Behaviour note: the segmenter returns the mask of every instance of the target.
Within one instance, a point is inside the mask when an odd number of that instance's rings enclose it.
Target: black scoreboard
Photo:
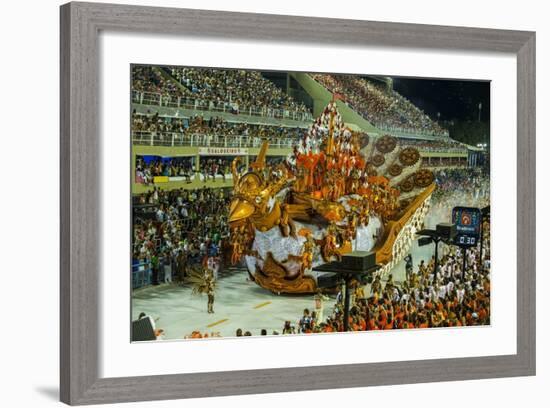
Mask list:
[[[477,245],[479,241],[482,221],[481,212],[479,208],[469,207],[460,207],[454,207],[452,211],[452,221],[456,228],[456,235],[454,239],[454,244],[463,247],[472,247]]]

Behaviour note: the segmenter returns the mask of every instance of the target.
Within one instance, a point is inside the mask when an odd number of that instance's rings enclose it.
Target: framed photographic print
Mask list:
[[[61,399],[68,405],[214,396],[527,375],[535,374],[535,120],[535,34],[526,32],[71,2],[61,8]]]

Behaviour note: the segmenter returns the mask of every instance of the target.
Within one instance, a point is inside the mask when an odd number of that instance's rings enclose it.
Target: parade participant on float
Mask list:
[[[231,261],[232,265],[234,265],[238,263],[244,250],[243,240],[244,230],[245,232],[245,227],[243,224],[239,229],[239,233],[240,234],[236,235],[236,239],[232,242],[233,249],[231,257]]]
[[[346,229],[349,233],[350,237],[351,238],[355,239],[356,237],[357,232],[358,218],[356,213],[353,213],[348,216],[348,224]]]
[[[321,253],[323,258],[327,262],[331,260],[332,256],[334,256],[339,260],[341,260],[341,256],[337,250],[337,238],[338,230],[335,223],[332,222],[329,227],[327,231],[327,235],[324,237],[324,241]]]
[[[305,236],[306,240],[303,245],[302,251],[301,264],[301,273],[303,273],[307,270],[311,269],[313,264],[313,255],[315,247],[315,242],[310,231],[306,230],[302,230],[302,235]]]

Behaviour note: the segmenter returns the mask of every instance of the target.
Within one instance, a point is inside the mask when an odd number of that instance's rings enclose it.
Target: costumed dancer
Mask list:
[[[193,285],[192,294],[195,295],[207,294],[207,313],[214,313],[213,309],[215,297],[215,287],[216,283],[213,277],[212,271],[208,269],[200,270],[202,269],[193,269],[189,274],[186,281]]]
[[[207,279],[207,287],[206,291],[207,297],[207,311],[210,315],[210,313],[214,313],[214,309],[213,309],[215,297],[214,298],[215,283],[212,274],[209,274],[209,276]]]

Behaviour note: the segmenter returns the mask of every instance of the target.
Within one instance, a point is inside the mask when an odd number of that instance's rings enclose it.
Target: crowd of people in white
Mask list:
[[[490,205],[490,181],[488,168],[478,167],[466,167],[462,168],[449,168],[441,169],[435,172],[437,187],[432,195],[431,202],[431,208],[425,222],[428,228],[433,228],[436,224],[442,220],[450,221],[451,217],[452,208],[457,205],[482,208]]]

